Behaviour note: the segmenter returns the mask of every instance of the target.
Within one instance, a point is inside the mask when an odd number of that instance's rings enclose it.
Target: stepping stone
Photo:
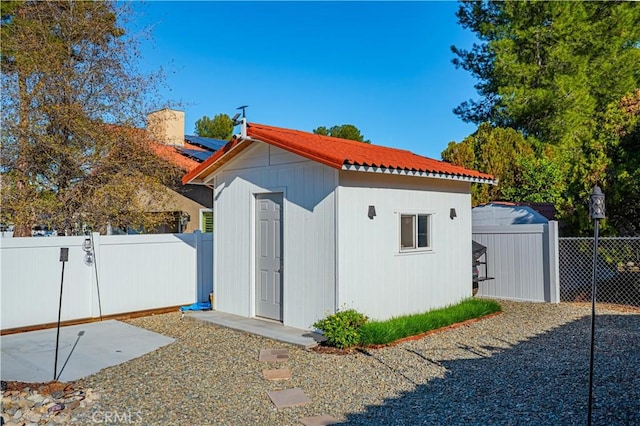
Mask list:
[[[299,406],[311,402],[310,398],[304,394],[301,388],[294,388],[278,391],[268,391],[267,394],[274,404],[278,409],[282,408]]]
[[[264,362],[283,362],[288,360],[288,349],[265,349],[260,351],[259,357],[259,361]]]
[[[304,426],[320,426],[331,425],[336,424],[340,422],[337,418],[329,415],[320,415],[322,416],[305,417],[299,420]]]
[[[287,368],[281,369],[263,370],[263,375],[265,379],[273,381],[278,380],[286,380],[291,379],[292,375],[291,371]]]

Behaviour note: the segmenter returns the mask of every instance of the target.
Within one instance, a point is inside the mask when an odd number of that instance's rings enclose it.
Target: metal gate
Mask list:
[[[596,279],[598,283],[597,302],[636,306],[640,306],[640,237],[601,237],[598,244],[597,269]],[[590,301],[593,276],[593,238],[566,238],[559,238],[559,262],[560,295],[561,301]]]

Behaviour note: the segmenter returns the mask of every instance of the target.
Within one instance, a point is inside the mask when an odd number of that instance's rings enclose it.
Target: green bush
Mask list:
[[[360,342],[360,338],[358,333],[358,329],[367,322],[368,318],[364,315],[353,309],[340,311],[314,323],[312,326],[322,331],[327,340],[327,344],[342,349],[357,346]]]

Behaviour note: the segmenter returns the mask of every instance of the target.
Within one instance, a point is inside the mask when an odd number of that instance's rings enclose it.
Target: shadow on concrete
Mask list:
[[[469,348],[470,359],[435,361],[416,350],[406,349],[416,355],[415,362],[435,363],[447,369],[445,376],[416,386],[414,390],[395,398],[387,398],[382,405],[368,406],[365,412],[347,414],[348,425],[419,425],[476,425],[481,424],[586,425],[587,414],[590,336],[590,317],[585,317],[504,349],[493,347]],[[640,424],[640,315],[598,315],[596,319],[593,425],[623,425]],[[377,359],[388,368],[394,369],[377,357],[375,351],[363,351],[363,353]],[[416,384],[402,372],[396,371],[412,383]]]
[[[125,362],[172,343],[174,339],[151,331],[114,320],[62,327],[60,332],[58,365],[54,373],[56,338],[56,329],[47,329],[1,336],[1,377],[3,381],[44,382],[52,381],[54,375],[61,381],[73,381],[94,374],[102,369]],[[65,362],[61,360],[66,356]]]
[[[78,334],[76,340],[69,353],[62,366],[57,372],[55,376],[55,380],[59,380],[59,379],[68,363],[80,340],[80,338],[85,334],[84,330],[82,330],[78,332]],[[57,370],[57,366],[55,366],[56,368]]]

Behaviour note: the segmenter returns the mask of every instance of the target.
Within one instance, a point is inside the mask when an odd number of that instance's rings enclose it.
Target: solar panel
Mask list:
[[[204,161],[212,155],[213,153],[209,151],[205,151],[195,150],[191,149],[179,148],[180,153],[193,159],[200,162]]]
[[[194,145],[199,146],[212,152],[214,152],[223,147],[227,142],[223,140],[212,138],[204,137],[189,135],[185,135],[185,140]]]

